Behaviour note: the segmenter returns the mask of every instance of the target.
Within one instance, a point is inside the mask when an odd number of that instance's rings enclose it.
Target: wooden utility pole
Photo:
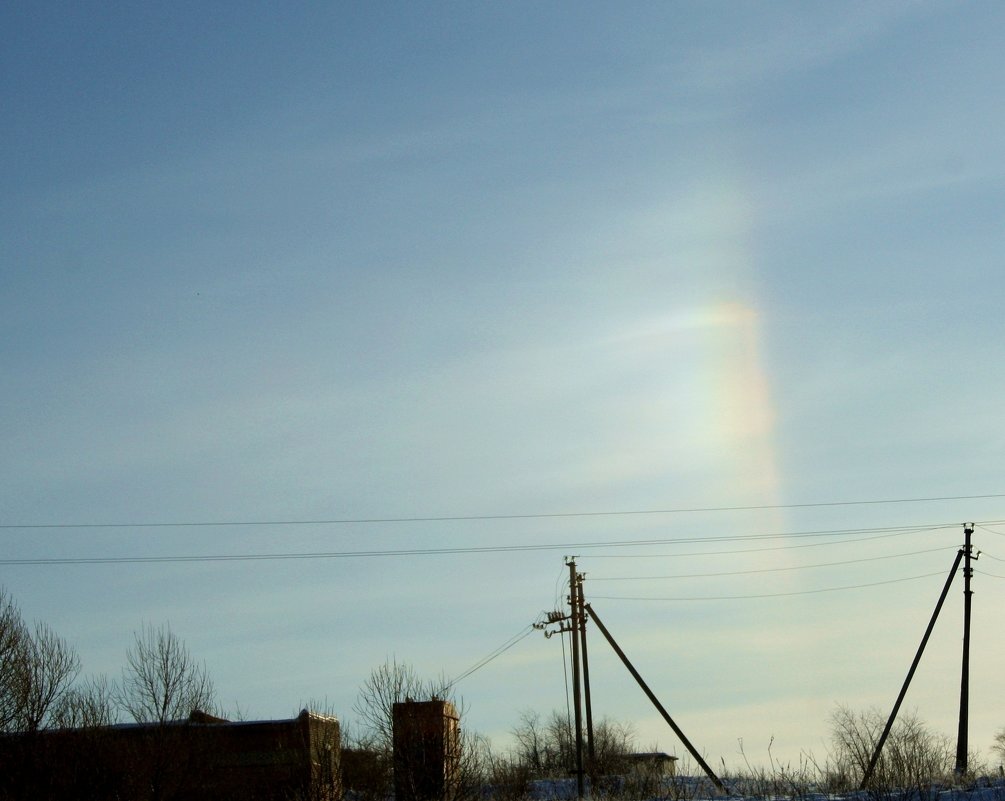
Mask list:
[[[587,614],[585,610],[585,600],[583,590],[583,582],[584,574],[577,574],[578,588],[579,614],[583,677],[583,684],[585,708],[587,755],[587,765],[592,784],[595,777],[595,751],[589,669],[586,630]]]
[[[577,799],[583,799],[585,792],[583,761],[582,712],[580,681],[580,614],[579,585],[575,561],[571,558],[568,562],[570,573],[570,595],[569,599],[571,608],[570,631],[572,644],[574,712],[575,722],[575,749],[576,759],[575,770],[577,782]]]
[[[963,551],[964,561],[964,626],[959,721],[955,773],[960,776],[966,774],[968,761],[968,728],[970,639],[972,595],[971,582],[973,571],[971,566],[972,552],[972,536],[974,529],[972,522],[964,524],[965,542]]]

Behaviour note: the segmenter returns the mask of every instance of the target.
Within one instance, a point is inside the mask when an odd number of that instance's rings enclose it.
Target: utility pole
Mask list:
[[[584,574],[577,574],[578,588],[579,615],[582,656],[583,684],[585,707],[587,743],[587,764],[592,786],[596,766],[595,761],[594,733],[592,711],[586,630],[587,614],[585,608],[585,600],[583,590],[583,584]]]
[[[972,554],[972,536],[974,527],[972,523],[964,523],[965,542],[963,550],[964,562],[964,627],[959,721],[955,773],[959,776],[966,774],[968,761],[968,719],[969,697],[969,667],[972,593],[971,582],[973,571],[971,566]]]
[[[575,767],[571,772],[575,773],[577,780],[577,798],[581,801],[586,794],[583,746],[583,723],[581,683],[585,685],[590,767],[592,771],[594,753],[593,744],[592,711],[590,700],[589,678],[585,631],[585,610],[582,592],[582,575],[577,573],[574,557],[566,557],[566,564],[569,569],[569,614],[559,611],[545,613],[533,626],[544,633],[545,638],[568,632],[571,636],[572,652],[573,688],[575,719],[574,745],[575,749]],[[557,625],[557,630],[548,628]]]
[[[575,741],[576,761],[575,770],[577,782],[577,799],[583,799],[585,792],[583,761],[582,714],[580,682],[580,612],[579,585],[574,558],[567,561],[570,572],[570,595],[569,599],[571,610],[570,631],[572,644],[574,712],[575,720]]]

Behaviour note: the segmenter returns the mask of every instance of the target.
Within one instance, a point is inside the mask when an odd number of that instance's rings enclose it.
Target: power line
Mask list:
[[[943,574],[939,572],[935,572],[921,575],[862,584],[836,587],[831,587],[808,590],[777,593],[724,596],[668,597],[606,596],[592,595],[593,599],[649,602],[659,601],[668,602],[699,601],[740,600],[796,596],[867,588],[922,579]]]
[[[555,582],[554,591],[554,600],[552,608],[556,609],[562,605],[562,597],[566,586],[568,582],[568,572],[564,566],[560,570]]]
[[[803,503],[669,508],[657,509],[611,510],[534,513],[461,515],[352,518],[256,520],[208,521],[176,521],[97,523],[48,523],[0,524],[0,530],[68,529],[173,528],[294,526],[395,524],[402,523],[451,522],[592,517],[634,516],[793,509],[922,503],[1005,498],[1005,493],[991,494],[815,502]]]
[[[961,525],[957,523],[943,523],[923,526],[847,529],[841,529],[813,532],[798,532],[774,535],[758,535],[754,538],[781,538],[801,536],[812,534],[823,536],[843,536],[841,540],[829,542],[815,542],[741,549],[655,554],[650,552],[639,554],[591,554],[592,558],[614,559],[661,558],[678,558],[700,556],[714,556],[733,555],[829,546],[860,542],[865,542],[919,533],[927,533],[935,531],[955,530]],[[863,533],[868,532],[881,532],[870,536],[852,538],[847,538],[843,535]],[[715,541],[712,538],[699,538],[701,542]]]
[[[959,523],[922,526],[905,529],[898,528],[890,530],[884,529],[847,529],[834,534],[854,534],[862,532],[877,531],[883,533],[870,536],[842,540],[830,543],[800,543],[796,545],[777,545],[766,548],[746,548],[729,551],[691,551],[681,554],[593,554],[594,558],[605,559],[658,559],[664,557],[674,559],[696,556],[734,556],[738,554],[760,554],[769,551],[789,551],[799,548],[819,548],[834,545],[845,545],[849,543],[867,543],[876,540],[885,540],[891,537],[901,537],[907,534],[922,534],[961,528]]]
[[[467,669],[445,686],[445,690],[452,688],[457,684],[494,660],[513,647],[534,632],[533,626],[529,624],[512,637]]]
[[[983,524],[979,524],[975,523],[975,527],[987,532],[991,533],[996,535],[1005,537],[1005,533],[989,527],[987,523]],[[988,523],[999,524],[1003,521],[989,521]]]
[[[839,566],[899,558],[948,550],[955,550],[957,546],[944,546],[935,548],[910,552],[806,565],[787,566],[736,571],[652,576],[638,576],[604,577],[590,576],[590,581],[616,581],[661,580],[721,577],[804,570],[806,569]]]
[[[98,565],[105,564],[157,564],[211,562],[237,562],[399,557],[494,553],[507,553],[560,550],[570,552],[600,548],[649,547],[656,545],[669,545],[720,542],[736,542],[772,539],[792,539],[839,536],[846,534],[893,531],[905,533],[904,527],[822,530],[770,534],[668,538],[645,540],[618,540],[590,543],[563,543],[483,546],[458,546],[438,548],[416,548],[358,551],[214,554],[192,555],[97,557],[48,557],[13,559],[0,559],[0,566]],[[958,524],[937,524],[924,529],[954,528]],[[912,526],[908,531],[918,529]]]

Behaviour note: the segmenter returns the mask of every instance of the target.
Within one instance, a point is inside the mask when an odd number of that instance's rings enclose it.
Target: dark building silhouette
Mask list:
[[[450,801],[457,785],[460,753],[459,717],[453,705],[445,700],[435,699],[428,701],[418,702],[410,700],[393,705],[393,736],[395,801]]]
[[[339,797],[340,732],[338,720],[304,711],[297,718],[282,720],[231,722],[196,711],[187,720],[158,724],[131,724],[8,735],[0,738],[0,799],[92,799],[96,801],[126,798],[136,801],[211,801],[289,801],[295,799],[326,801]]]
[[[342,791],[342,757],[339,720],[305,711],[293,719],[231,722],[196,710],[185,720],[162,723],[125,724],[0,735],[0,800],[80,801],[339,801]],[[360,774],[348,786],[367,797],[376,797],[390,789],[379,781],[393,767],[394,801],[453,801],[458,782],[460,753],[459,715],[451,702],[437,699],[422,702],[408,701],[393,705],[393,750],[390,763],[378,752],[351,751],[346,754],[346,772]]]

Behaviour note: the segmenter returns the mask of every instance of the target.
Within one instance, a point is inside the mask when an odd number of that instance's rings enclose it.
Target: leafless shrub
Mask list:
[[[492,754],[491,762],[488,767],[487,784],[491,791],[491,797],[497,801],[519,801],[529,797],[531,789],[532,773],[528,766],[520,763],[510,755],[502,756]]]
[[[489,739],[477,733],[462,730],[460,736],[457,774],[453,788],[452,801],[478,801],[483,798],[485,786],[491,781],[495,760]]]
[[[528,770],[535,779],[567,776],[574,768],[576,757],[575,735],[566,716],[556,710],[545,720],[534,710],[524,710],[520,716],[520,722],[511,731],[515,744],[512,761]],[[595,777],[626,774],[630,767],[628,756],[637,750],[635,731],[631,725],[606,718],[594,723],[594,755],[593,766],[586,766]],[[584,759],[588,756],[584,749]]]
[[[767,765],[752,765],[746,752],[743,740],[738,740],[740,755],[744,764],[744,769],[731,775],[724,775],[725,784],[735,793],[758,799],[777,798],[804,799],[818,791],[821,773],[820,767],[814,758],[806,753],[801,753],[797,764],[781,761],[774,756],[773,749],[774,737],[767,744]]]
[[[998,758],[1000,768],[1005,762],[1005,727],[996,733],[991,750],[993,754]]]
[[[657,797],[673,801],[691,801],[696,798],[708,798],[714,796],[715,788],[702,774],[701,770],[689,756],[677,762],[675,771],[662,782],[662,791]]]
[[[931,731],[916,715],[901,715],[894,725],[877,762],[867,788],[875,795],[893,790],[916,790],[924,797],[933,785],[951,782],[955,759],[955,751],[948,737]],[[833,748],[830,773],[827,778],[828,788],[833,791],[856,789],[864,777],[886,722],[885,716],[878,710],[872,709],[857,713],[840,705],[831,717]]]

